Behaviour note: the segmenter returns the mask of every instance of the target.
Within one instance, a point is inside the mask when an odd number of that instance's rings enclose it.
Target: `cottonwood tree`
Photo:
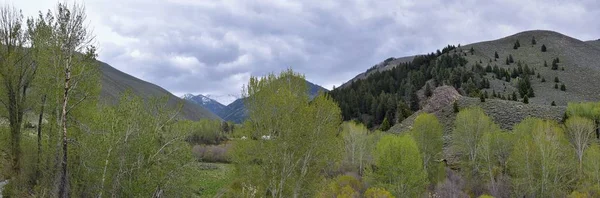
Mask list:
[[[600,163],[597,162],[600,161],[600,147],[597,143],[593,143],[589,148],[585,150],[583,161],[583,170],[584,176],[582,184],[590,188],[595,189],[597,193],[600,189]]]
[[[21,12],[12,7],[4,5],[0,10],[0,82],[2,85],[0,89],[0,102],[7,109],[10,132],[10,141],[12,165],[13,172],[16,176],[20,173],[21,145],[21,131],[24,113],[27,108],[26,104],[28,91],[35,76],[37,67],[28,55],[29,51],[26,49],[28,41],[26,34],[26,28],[23,27],[23,16]]]
[[[328,164],[336,162],[342,151],[341,140],[336,137],[341,123],[341,113],[335,102],[327,96],[322,94],[310,101],[308,94],[308,88],[302,75],[296,73],[291,70],[287,70],[277,75],[271,74],[263,78],[252,77],[244,92],[247,97],[245,104],[248,110],[248,118],[239,132],[250,138],[248,140],[236,142],[233,160],[236,164],[239,181],[241,188],[237,194],[254,195],[267,195],[271,197],[305,197],[314,196],[323,180],[322,172]]]
[[[470,107],[470,108],[464,109],[459,112],[455,121],[455,127],[452,136],[452,150],[461,156],[462,161],[461,166],[467,175],[473,176],[476,175],[478,170],[477,163],[477,153],[479,149],[479,143],[486,132],[498,131],[498,127],[484,112],[480,107]]]
[[[370,154],[368,148],[369,148],[368,143],[369,138],[367,134],[369,130],[361,124],[350,122],[346,122],[342,124],[342,138],[344,141],[344,145],[345,155],[344,162],[348,164],[352,169],[352,170],[357,172],[359,175],[363,175],[365,166],[367,162],[369,154]]]
[[[595,124],[596,128],[596,138],[600,138],[600,103],[598,102],[584,102],[580,103],[568,103],[566,113],[568,117],[575,116],[579,116],[587,118],[593,120]]]
[[[445,177],[444,168],[444,164],[439,160],[443,157],[442,153],[443,143],[443,128],[435,115],[424,113],[418,116],[415,121],[412,130],[411,128],[410,134],[417,143],[423,162],[424,169],[427,173],[430,184],[436,184]]]
[[[576,154],[578,162],[578,170],[580,174],[583,167],[583,158],[585,151],[594,140],[595,126],[592,120],[578,116],[574,116],[567,119],[565,123],[566,133],[568,139]]]
[[[83,107],[93,107],[99,92],[99,73],[95,47],[92,45],[93,37],[85,25],[86,19],[85,9],[82,5],[74,4],[70,7],[65,4],[58,4],[56,10],[38,18],[36,22],[32,23],[36,28],[47,28],[50,33],[42,34],[33,34],[33,38],[35,51],[44,52],[47,56],[35,56],[38,64],[45,67],[39,75],[42,86],[39,91],[47,96],[47,108],[51,113],[50,117],[56,121],[48,127],[52,130],[58,129],[61,131],[49,131],[49,143],[53,143],[55,138],[61,144],[53,154],[60,163],[51,168],[49,178],[58,178],[58,181],[49,181],[49,186],[53,183],[58,183],[58,197],[69,197],[69,166],[68,155],[78,156],[79,150],[69,151],[68,147],[69,141],[76,140],[82,130],[77,128],[83,125],[80,121],[87,117],[92,109]],[[53,175],[54,169],[59,169],[57,177]],[[79,163],[74,163],[73,167],[80,169]]]
[[[87,167],[87,177],[80,179],[79,187],[77,196],[86,197],[109,197],[133,197],[137,196],[156,197],[184,197],[196,189],[191,189],[191,181],[198,170],[194,163],[190,147],[185,140],[196,129],[192,122],[178,122],[177,119],[181,110],[181,104],[174,109],[168,106],[168,97],[163,97],[144,100],[127,92],[122,95],[118,105],[114,106],[103,107],[95,118],[96,122],[92,127],[94,132],[83,135],[80,140],[82,155],[87,157],[83,160]]]
[[[499,131],[491,131],[489,132],[485,132],[479,143],[477,153],[479,171],[478,171],[489,184],[489,190],[491,194],[497,197],[507,197],[509,190],[505,188],[508,184],[505,175],[508,159],[512,150],[513,143],[514,139],[511,133]]]
[[[375,187],[382,187],[388,190],[398,197],[420,197],[424,195],[428,184],[427,179],[427,174],[423,168],[422,158],[417,145],[413,138],[409,135],[398,136],[394,135],[384,135],[377,144],[374,155],[376,168],[367,177],[373,182]]]
[[[566,196],[566,190],[572,188],[572,176],[575,165],[575,159],[571,151],[564,149],[569,146],[561,128],[556,123],[533,118],[528,118],[515,126],[514,132],[518,140],[509,159],[509,164],[508,169],[513,182],[514,197],[562,197]]]

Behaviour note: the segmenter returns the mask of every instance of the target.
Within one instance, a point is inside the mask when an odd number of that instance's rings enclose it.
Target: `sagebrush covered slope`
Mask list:
[[[461,47],[463,53],[467,53],[466,57],[470,65],[480,62],[485,67],[488,63],[492,66],[497,65],[503,68],[516,68],[519,60],[523,65],[527,65],[535,70],[536,76],[539,72],[541,78],[534,78],[530,81],[535,92],[535,96],[528,101],[535,104],[550,105],[554,100],[557,105],[565,105],[569,102],[600,100],[600,48],[592,44],[551,31],[536,30],[523,32],[496,40],[471,44]],[[500,80],[494,80],[490,77],[491,87],[488,92],[497,91],[506,95],[511,93],[515,82],[505,83]],[[566,84],[566,92],[554,88],[556,76],[559,80],[558,85]],[[552,70],[551,65],[554,58],[559,58],[558,69]],[[506,65],[505,60],[510,54],[514,59],[514,63]],[[518,40],[521,46],[514,50],[514,44]],[[468,53],[470,48],[474,49],[474,56]],[[546,46],[546,53],[541,50],[542,45]],[[499,59],[495,60],[495,52],[499,54]],[[532,44],[532,39],[536,40],[536,45]],[[543,77],[547,82],[540,82]],[[544,61],[548,66],[544,68]],[[507,87],[506,93],[503,88]]]

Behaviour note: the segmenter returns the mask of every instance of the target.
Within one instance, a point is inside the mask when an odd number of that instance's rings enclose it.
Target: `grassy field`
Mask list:
[[[213,197],[224,187],[230,183],[233,171],[233,165],[229,164],[215,163],[208,163],[198,162],[201,170],[199,175],[197,176],[196,185],[198,186],[199,192],[198,190],[199,197]]]

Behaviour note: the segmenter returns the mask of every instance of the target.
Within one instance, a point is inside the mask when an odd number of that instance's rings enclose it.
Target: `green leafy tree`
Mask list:
[[[467,175],[473,176],[477,174],[478,167],[477,166],[477,152],[479,149],[479,143],[485,132],[497,131],[498,127],[493,122],[484,112],[480,107],[470,107],[459,112],[456,118],[454,125],[455,127],[452,133],[452,150],[459,155],[462,160],[461,165],[462,170],[464,170]]]
[[[173,110],[168,108],[168,98],[156,98],[145,101],[140,98],[125,92],[117,106],[103,107],[96,116],[95,133],[88,134],[81,137],[80,144],[86,148],[81,154],[86,157],[83,163],[87,165],[87,173],[84,178],[77,178],[80,186],[74,190],[79,196],[92,195],[99,197],[107,196],[120,197],[133,197],[142,195],[150,197],[159,195],[173,197],[185,196],[196,189],[190,181],[194,179],[193,175],[198,174],[189,144],[185,140],[197,127],[190,121],[176,122],[177,117],[181,111],[182,105]],[[215,128],[219,128],[219,122],[215,122]]]
[[[595,130],[595,125],[593,121],[587,118],[576,116],[572,116],[566,120],[565,125],[567,139],[568,139],[576,154],[578,162],[579,171],[582,171],[583,167],[583,158],[585,151],[589,146],[589,145],[593,143]]]
[[[409,135],[398,136],[394,135],[386,135],[381,138],[377,144],[376,149],[374,154],[376,167],[369,176],[375,187],[382,187],[389,190],[397,197],[419,197],[424,195],[427,185],[427,174],[423,168],[423,162],[417,145],[413,138]]]
[[[513,179],[514,196],[523,197],[521,196],[560,197],[566,196],[566,190],[572,186],[572,176],[575,165],[574,164],[575,160],[570,150],[564,149],[570,146],[561,129],[556,123],[533,118],[529,118],[516,125],[514,131],[517,141],[509,160],[509,173]]]
[[[583,174],[584,172],[583,184],[589,186],[596,189],[600,188],[600,163],[597,162],[600,160],[600,146],[596,143],[594,143],[589,146],[589,148],[585,150],[583,158]]]
[[[337,162],[337,156],[341,156],[341,142],[336,138],[341,122],[340,110],[335,102],[325,95],[318,96],[311,101],[308,95],[308,89],[303,76],[288,70],[278,75],[271,74],[263,78],[252,77],[245,91],[248,118],[240,132],[249,138],[249,140],[236,142],[233,160],[236,165],[237,177],[241,185],[255,190],[256,194],[274,197],[301,197],[314,196],[320,187],[323,180],[322,170],[331,162]]]
[[[568,103],[566,114],[567,117],[578,116],[587,118],[593,120],[595,124],[596,130],[596,138],[600,138],[600,130],[599,126],[600,120],[600,103],[596,102],[584,102],[580,103]]]
[[[499,131],[492,131],[484,133],[478,145],[477,156],[477,164],[479,168],[478,173],[481,174],[482,178],[489,183],[490,191],[492,195],[499,195],[502,190],[501,179],[505,176],[509,156],[512,150],[514,139],[511,133]]]
[[[391,125],[387,117],[388,116],[386,116],[383,121],[379,129],[379,130],[384,131],[386,131],[390,129],[391,127]]]
[[[0,10],[0,35],[2,44],[0,48],[0,80],[2,85],[0,91],[0,101],[7,111],[8,122],[10,129],[10,157],[12,160],[12,172],[16,175],[20,174],[21,161],[21,130],[23,123],[23,116],[27,108],[27,93],[32,84],[37,67],[33,62],[27,51],[26,46],[29,41],[26,35],[26,28],[23,27],[23,16],[21,12],[12,7],[5,5]]]
[[[370,154],[369,145],[368,129],[361,124],[357,124],[352,122],[346,122],[342,124],[342,138],[344,141],[344,147],[345,153],[344,162],[350,166],[352,171],[356,171],[359,175],[363,175],[363,171],[366,166],[369,155]]]
[[[416,118],[410,133],[411,135],[417,143],[423,160],[424,169],[427,173],[428,179],[430,184],[436,184],[441,181],[444,176],[444,165],[438,160],[442,158],[443,138],[443,127],[438,120],[433,114],[423,113]]]

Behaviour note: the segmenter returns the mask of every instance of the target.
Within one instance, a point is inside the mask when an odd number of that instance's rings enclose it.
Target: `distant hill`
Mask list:
[[[519,33],[495,40],[480,42],[466,45],[450,46],[439,52],[428,55],[427,61],[437,61],[426,69],[421,67],[427,63],[421,62],[408,66],[410,71],[415,73],[408,77],[399,77],[402,73],[386,73],[386,71],[406,65],[396,63],[397,59],[387,59],[349,81],[331,93],[338,93],[338,101],[343,101],[340,106],[345,114],[345,119],[356,119],[367,123],[374,118],[373,129],[377,126],[385,116],[396,117],[396,109],[389,110],[385,107],[395,107],[391,101],[401,100],[412,108],[412,98],[418,98],[418,109],[423,109],[423,102],[428,98],[424,96],[424,81],[430,82],[431,89],[444,84],[454,86],[461,95],[460,104],[471,104],[476,98],[464,97],[468,95],[478,95],[487,92],[490,97],[489,102],[474,105],[482,106],[488,109],[502,109],[507,111],[496,115],[529,115],[538,117],[551,114],[553,118],[561,112],[560,108],[569,102],[600,101],[600,52],[600,40],[583,41],[552,31],[534,30]],[[523,71],[511,76],[507,79],[502,76],[498,79],[497,73],[486,70],[488,65],[492,68],[498,68],[503,71],[512,72],[526,66],[530,69],[530,86],[534,96],[529,98],[529,104],[523,104],[523,97],[519,93],[519,82],[525,76]],[[500,100],[515,92],[519,95],[517,101]],[[511,127],[514,122],[500,119],[499,124]],[[475,83],[475,92],[467,90],[471,78]],[[466,60],[466,64],[445,64],[460,59]],[[404,83],[388,83],[407,79],[416,86]],[[556,69],[552,69],[552,62],[559,59]],[[451,60],[444,59],[444,55],[460,58]],[[551,109],[546,113],[535,111],[535,109]],[[506,59],[511,57],[514,61],[506,65]],[[560,87],[563,83],[566,88],[563,92]],[[411,93],[416,91],[418,96],[412,97]],[[492,92],[499,96],[492,99]],[[546,46],[546,51],[542,52],[541,47]],[[403,117],[396,122],[403,123]],[[559,107],[551,107],[552,102]],[[407,91],[399,94],[397,90]],[[383,73],[380,75],[372,75],[376,73]],[[495,57],[496,52],[499,57]]]
[[[183,103],[183,108],[181,112],[181,117],[185,119],[195,120],[204,119],[220,119],[219,117],[210,111],[200,106],[194,104],[188,101],[175,96],[166,90],[156,85],[139,79],[128,74],[122,72],[103,62],[100,62],[100,69],[102,73],[102,88],[100,96],[101,102],[112,104],[116,103],[120,98],[121,94],[127,90],[131,90],[133,94],[137,95],[145,99],[156,97],[169,96],[168,106],[175,108],[178,104]]]
[[[215,114],[220,117],[223,112],[227,110],[227,106],[224,105],[215,100],[201,94],[195,96],[191,94],[185,94],[182,98],[191,102],[197,105],[201,106]]]
[[[196,104],[210,110],[224,120],[229,121],[236,123],[242,123],[246,118],[246,110],[244,104],[244,98],[238,99],[226,106],[223,105],[207,97],[201,95],[195,96],[190,94],[186,94],[183,98],[189,101],[192,101]],[[306,81],[309,87],[309,97],[314,98],[320,91],[324,92],[328,90],[320,86],[307,81]]]
[[[364,79],[371,75],[372,73],[390,70],[391,69],[399,64],[409,62],[413,60],[415,56],[408,56],[406,57],[397,58],[391,57],[389,58],[380,63],[377,64],[373,66],[363,73],[361,73],[356,76],[350,80],[340,86],[342,88],[347,86],[356,81],[360,79]]]
[[[486,60],[493,59],[496,51],[500,56],[498,62],[494,61],[491,64],[506,68],[516,68],[518,60],[528,65],[547,80],[542,83],[540,79],[532,78],[532,86],[535,91],[535,97],[530,99],[530,103],[548,105],[553,101],[558,105],[565,105],[569,102],[588,101],[595,101],[600,100],[600,64],[600,49],[598,41],[590,42],[585,42],[553,31],[535,30],[533,31],[526,31],[496,40],[477,43],[463,46],[462,50],[466,51],[473,47],[475,54],[466,56],[467,60],[472,64],[481,60],[483,65],[488,65]],[[504,89],[505,86],[498,80],[490,80],[492,85],[490,92],[494,88],[497,92]],[[559,58],[560,61],[558,70],[553,70],[549,67],[544,67],[544,60],[549,66],[554,58]],[[554,82],[555,76],[559,78],[559,87],[563,82],[566,86],[567,90],[554,89]],[[510,65],[505,65],[504,60],[508,55],[512,55],[516,62]],[[513,49],[514,43],[518,40],[522,46],[517,49]],[[541,45],[547,46],[547,52],[541,52]],[[536,39],[536,45],[531,44],[532,38]],[[511,90],[509,85],[506,90]]]

